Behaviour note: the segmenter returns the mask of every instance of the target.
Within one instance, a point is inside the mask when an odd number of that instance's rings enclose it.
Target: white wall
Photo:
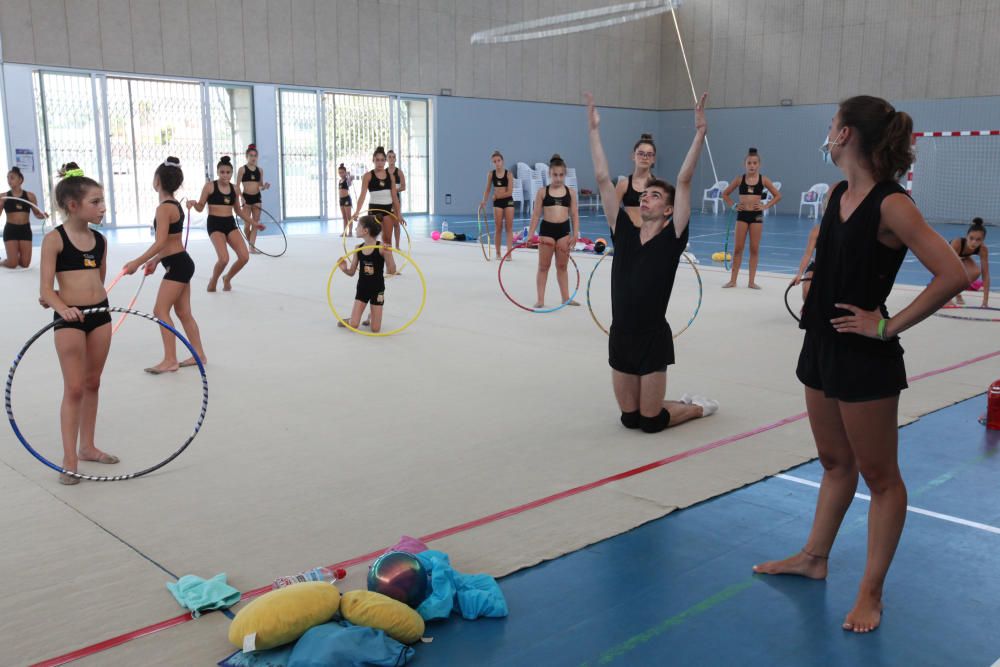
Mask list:
[[[6,113],[8,145],[7,152],[10,166],[16,165],[15,155],[18,148],[31,150],[34,157],[34,172],[24,171],[24,189],[34,192],[38,198],[39,203],[45,210],[49,210],[48,195],[43,190],[32,77],[33,67],[8,63],[3,63],[3,71],[4,97]]]

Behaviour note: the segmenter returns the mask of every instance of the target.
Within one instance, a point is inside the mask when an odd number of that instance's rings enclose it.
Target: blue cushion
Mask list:
[[[414,649],[391,638],[381,630],[353,625],[344,620],[315,626],[306,632],[294,646],[287,667],[394,667],[407,664],[414,654]]]
[[[237,651],[218,663],[219,667],[287,667],[294,644],[287,644],[276,648],[248,653]]]

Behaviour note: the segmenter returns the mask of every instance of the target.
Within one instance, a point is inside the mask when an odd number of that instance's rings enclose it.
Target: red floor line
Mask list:
[[[434,541],[528,511],[618,481],[766,432],[804,419],[808,414],[803,412],[754,429],[718,440],[650,463],[489,515],[420,537],[423,542]],[[133,640],[177,626],[193,619],[189,613],[120,635],[42,662],[36,663],[30,667],[55,667],[102,652]],[[914,382],[1000,356],[1000,349],[993,352],[910,377],[908,382]],[[385,548],[330,565],[331,568],[347,568],[373,559],[384,552]],[[269,585],[245,592],[240,598],[244,601],[261,595],[272,589]]]

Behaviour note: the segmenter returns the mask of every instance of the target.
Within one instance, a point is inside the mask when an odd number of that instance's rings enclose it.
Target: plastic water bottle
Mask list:
[[[324,567],[317,567],[307,572],[301,573],[291,576],[286,576],[280,577],[273,582],[272,588],[277,589],[299,583],[314,581],[322,581],[332,584],[346,577],[346,571],[340,568],[335,569]]]
[[[986,425],[988,429],[995,430],[1000,430],[1000,380],[998,380],[989,387],[988,394],[988,401]]]
[[[448,232],[448,225],[447,221],[442,221],[441,226],[441,230],[440,230],[442,234]]]

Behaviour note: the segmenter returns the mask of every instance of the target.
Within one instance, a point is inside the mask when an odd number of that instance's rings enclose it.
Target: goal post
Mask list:
[[[1000,225],[1000,134],[998,130],[970,130],[915,132],[912,140],[917,158],[907,174],[906,187],[923,215],[930,222],[968,223],[975,217],[982,217],[987,224]]]

